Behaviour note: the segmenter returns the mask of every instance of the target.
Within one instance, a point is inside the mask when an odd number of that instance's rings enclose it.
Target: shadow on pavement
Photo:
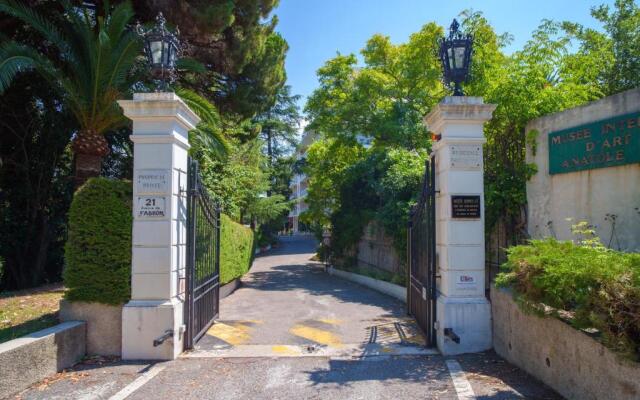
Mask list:
[[[300,290],[315,296],[332,296],[341,302],[361,304],[380,307],[389,312],[388,317],[401,317],[406,316],[404,303],[360,285],[335,277],[328,275],[321,264],[315,263],[309,263],[300,265],[283,265],[273,266],[265,270],[253,270],[249,279],[243,280],[243,287],[261,291],[287,291]]]
[[[306,371],[310,380],[314,385],[327,384],[335,384],[348,386],[355,382],[362,381],[391,382],[395,383],[399,381],[410,382],[434,382],[445,383],[449,382],[448,370],[440,357],[423,356],[419,357],[405,357],[383,357],[364,360],[330,360],[328,369],[323,368],[310,371]]]

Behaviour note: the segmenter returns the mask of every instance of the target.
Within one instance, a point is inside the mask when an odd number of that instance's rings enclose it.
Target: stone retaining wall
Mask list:
[[[575,329],[563,321],[551,317],[545,318],[524,314],[513,300],[510,292],[492,287],[491,292],[493,327],[493,342],[495,351],[501,356],[531,374],[569,399],[592,400],[628,400],[640,398],[640,364],[623,360],[588,335]]]
[[[378,224],[374,222],[370,222],[365,228],[362,236],[357,246],[357,258],[358,266],[368,268],[374,268],[381,269],[396,274],[401,273],[401,269],[400,260],[395,250],[392,239],[386,235],[382,227]]]
[[[8,397],[25,389],[47,377],[73,365],[81,360],[86,351],[86,323],[81,321],[70,321],[0,344],[0,398]]]
[[[97,303],[79,302],[70,302],[66,300],[61,300],[60,305],[60,319],[62,322],[67,321],[86,321],[87,325],[86,330],[86,353],[90,355],[115,356],[121,356],[122,336],[122,306],[114,306]]]
[[[334,275],[344,279],[349,280],[397,299],[405,303],[406,303],[406,288],[392,283],[376,279],[362,275],[349,272],[334,268],[335,267],[330,266],[327,271],[330,275]]]

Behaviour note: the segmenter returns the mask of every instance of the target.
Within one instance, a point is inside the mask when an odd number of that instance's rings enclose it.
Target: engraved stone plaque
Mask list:
[[[153,196],[139,196],[137,199],[137,211],[136,215],[138,219],[143,219],[166,218],[166,197],[162,196],[161,197]]]
[[[450,169],[472,169],[481,168],[482,164],[482,150],[481,145],[450,145]]]
[[[136,192],[139,194],[166,194],[170,192],[170,181],[171,177],[170,170],[158,169],[141,169],[135,171],[135,176]]]

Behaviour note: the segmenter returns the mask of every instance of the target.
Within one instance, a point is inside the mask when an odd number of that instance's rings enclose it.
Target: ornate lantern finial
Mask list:
[[[159,89],[166,90],[169,84],[175,81],[176,77],[176,67],[177,59],[181,56],[182,50],[177,34],[170,32],[166,27],[166,20],[161,11],[156,17],[156,23],[154,27],[146,31],[138,23],[136,27],[137,32],[144,39],[144,49],[145,55],[150,66],[152,77],[159,82]]]
[[[449,85],[454,84],[454,96],[464,96],[462,89],[461,84],[467,80],[469,75],[472,56],[473,38],[471,34],[464,34],[458,30],[460,26],[456,19],[454,19],[449,30],[449,36],[440,39],[440,48],[439,53],[443,68],[445,84]]]

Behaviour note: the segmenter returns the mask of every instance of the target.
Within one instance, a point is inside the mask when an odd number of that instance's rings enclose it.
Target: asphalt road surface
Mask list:
[[[159,363],[123,362],[117,359],[91,358],[71,369],[48,379],[19,394],[16,398],[39,399],[299,399],[560,399],[553,391],[491,352],[445,358],[424,346],[424,340],[414,322],[406,316],[404,304],[383,294],[327,274],[321,264],[310,260],[315,250],[315,241],[309,237],[285,237],[277,249],[257,258],[249,274],[244,277],[242,287],[221,302],[220,318],[200,341],[194,350],[175,361]]]

